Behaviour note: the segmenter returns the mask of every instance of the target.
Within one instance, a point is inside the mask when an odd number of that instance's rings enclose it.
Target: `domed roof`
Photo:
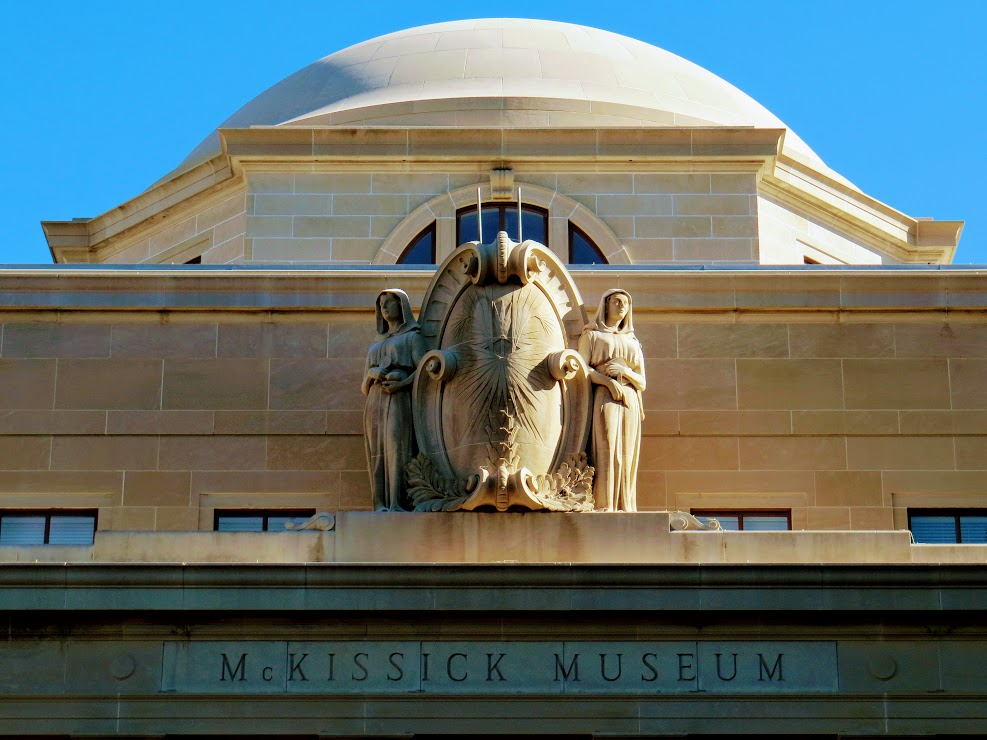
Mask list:
[[[413,28],[382,36],[336,52],[296,72],[253,99],[224,122],[220,128],[243,128],[253,126],[473,126],[477,127],[672,126],[743,126],[786,128],[781,121],[753,99],[711,72],[660,48],[607,31],[560,22],[517,19],[486,19],[447,22]],[[834,175],[799,137],[789,130],[785,140],[785,153]],[[176,173],[215,155],[221,148],[216,130],[187,157]]]

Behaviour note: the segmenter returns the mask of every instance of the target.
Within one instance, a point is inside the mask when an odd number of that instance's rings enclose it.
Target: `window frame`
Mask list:
[[[2,527],[2,520],[6,517],[16,518],[21,517],[36,517],[40,516],[45,518],[45,524],[43,542],[19,545],[4,544],[0,546],[26,547],[43,546],[77,546],[84,547],[93,545],[96,531],[98,531],[99,518],[98,509],[92,508],[79,509],[69,508],[35,508],[27,509],[9,508],[0,510],[0,527]],[[65,516],[81,518],[91,516],[93,524],[93,541],[86,545],[66,543],[50,542],[51,526],[51,520],[53,516]]]
[[[286,508],[282,509],[276,508],[239,508],[237,509],[215,509],[213,519],[213,532],[219,532],[219,523],[220,517],[237,518],[251,518],[262,517],[262,527],[261,532],[270,532],[268,526],[270,517],[304,518],[309,519],[317,513],[314,508]],[[273,530],[279,532],[283,530]]]
[[[412,239],[408,243],[394,264],[429,264],[433,265],[437,263],[437,228],[436,221],[434,220],[424,228]],[[431,254],[431,262],[425,263],[418,262],[412,263],[407,263],[406,260],[408,256],[425,236],[430,234],[432,239]]]
[[[506,230],[506,215],[509,210],[517,211],[517,202],[499,201],[482,203],[483,212],[498,209],[498,231]],[[476,213],[478,204],[474,203],[455,209],[455,219],[456,241],[457,246],[466,243],[462,240],[461,231],[461,221],[463,216],[470,213]],[[544,224],[544,228],[546,243],[549,238],[549,212],[548,208],[528,203],[522,203],[521,208],[522,212],[533,213],[542,217]]]
[[[785,531],[792,531],[792,514],[791,509],[691,509],[690,514],[698,518],[703,517],[715,519],[721,516],[738,517],[738,531],[773,531],[771,530],[744,530],[744,517],[772,516],[785,517],[787,526]]]
[[[580,265],[586,264],[590,265],[594,264],[607,265],[609,263],[602,251],[593,239],[591,239],[585,231],[577,226],[570,220],[568,224],[567,253],[567,265],[581,264]],[[599,258],[599,263],[575,263],[573,260],[574,244],[577,233],[584,240],[597,255]]]
[[[964,508],[931,508],[909,507],[907,511],[908,529],[914,541],[914,533],[912,527],[913,516],[952,516],[954,520],[954,527],[955,541],[945,543],[930,543],[924,542],[915,544],[934,544],[938,545],[965,544],[983,545],[987,543],[983,542],[963,542],[962,537],[961,517],[970,516],[987,517],[987,508],[968,507]]]

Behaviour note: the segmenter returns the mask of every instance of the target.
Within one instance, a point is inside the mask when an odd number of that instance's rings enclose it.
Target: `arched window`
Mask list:
[[[607,260],[595,243],[580,229],[570,222],[569,227],[568,264],[608,264]]]
[[[518,236],[518,209],[516,203],[503,202],[483,204],[482,211],[484,240],[490,242],[499,231],[506,231],[509,237],[516,240]],[[526,240],[532,240],[547,245],[548,231],[548,210],[536,206],[522,205],[522,225],[521,236]],[[478,240],[477,217],[477,209],[474,204],[457,210],[457,244]]]
[[[510,238],[518,239],[518,212],[516,203],[486,203],[482,207],[484,239],[489,242],[499,231],[506,231]],[[594,241],[580,228],[569,222],[568,227],[567,264],[582,265],[608,264],[608,260]],[[411,240],[397,260],[395,264],[424,265],[436,265],[436,222],[433,221]],[[523,205],[521,210],[522,224],[522,237],[548,246],[548,210],[537,206]],[[478,240],[476,205],[471,205],[456,210],[456,244]]]
[[[398,259],[396,264],[432,265],[436,264],[436,225],[434,221],[425,228],[412,240]]]

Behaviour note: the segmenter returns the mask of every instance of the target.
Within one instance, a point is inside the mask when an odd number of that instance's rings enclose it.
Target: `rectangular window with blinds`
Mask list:
[[[92,545],[97,523],[97,510],[2,510],[0,514],[0,546],[51,545]]]
[[[908,509],[909,526],[915,542],[919,544],[987,544],[987,509]]]
[[[692,510],[691,514],[706,524],[712,519],[716,519],[720,523],[722,530],[737,531],[786,531],[791,529],[791,510]]]
[[[286,525],[290,522],[296,527],[302,525],[315,514],[314,509],[272,509],[268,510],[256,509],[243,509],[239,510],[215,510],[214,530],[222,532],[248,532],[289,531]]]

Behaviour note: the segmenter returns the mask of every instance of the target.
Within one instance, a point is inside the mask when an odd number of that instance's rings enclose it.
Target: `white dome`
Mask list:
[[[244,128],[252,126],[451,126],[474,127],[731,126],[786,128],[784,124],[756,101],[712,73],[672,53],[634,39],[598,29],[559,22],[517,19],[485,19],[447,22],[408,29],[366,41],[330,55],[298,71],[257,96],[226,120],[219,128]],[[785,152],[835,176],[799,137],[789,130],[785,140]],[[221,150],[216,130],[188,156],[176,173],[213,156]]]

